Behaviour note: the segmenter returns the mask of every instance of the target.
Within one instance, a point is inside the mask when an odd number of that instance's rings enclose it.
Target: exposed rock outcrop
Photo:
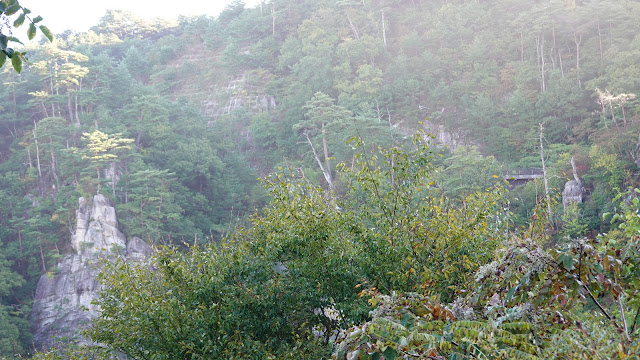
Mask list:
[[[575,180],[571,180],[566,182],[562,195],[563,206],[565,211],[570,204],[575,203],[581,203],[583,200],[583,185]]]
[[[143,241],[134,237],[127,242],[125,236],[119,231],[115,210],[106,197],[97,194],[90,202],[80,197],[76,223],[76,231],[70,240],[75,253],[63,258],[59,263],[56,271],[43,275],[38,282],[31,318],[35,346],[38,350],[50,348],[58,340],[86,342],[77,332],[98,315],[99,309],[90,302],[97,297],[100,287],[96,277],[104,260],[121,257],[129,261],[141,261],[151,254],[151,247]]]
[[[562,193],[563,207],[566,214],[568,206],[574,203],[581,203],[583,200],[583,192],[584,190],[582,182],[578,175],[576,163],[574,157],[571,157],[572,173],[573,171],[574,180],[570,180],[565,183],[564,189]]]
[[[448,129],[443,125],[438,125],[434,123],[428,121],[424,123],[424,128],[429,136],[433,136],[433,140],[435,144],[442,145],[448,147],[452,152],[459,146],[467,146],[474,144],[463,136],[465,135],[460,131],[452,130]]]

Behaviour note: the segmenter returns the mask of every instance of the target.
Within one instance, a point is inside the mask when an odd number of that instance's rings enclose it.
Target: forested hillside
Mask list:
[[[187,358],[302,358],[399,356],[402,352],[438,359],[453,356],[511,358],[513,349],[540,358],[571,358],[572,352],[600,358],[631,356],[637,349],[637,199],[640,141],[640,2],[628,0],[490,0],[268,0],[250,9],[237,0],[218,16],[151,21],[112,9],[90,30],[81,34],[54,28],[55,39],[24,47],[28,59],[19,75],[8,63],[1,69],[0,137],[0,357],[33,356],[29,315],[37,281],[42,274],[55,274],[57,261],[70,252],[78,199],[101,193],[113,201],[124,233],[160,247],[155,275],[144,268],[114,268],[102,278],[115,292],[100,300],[106,314],[89,331],[92,339],[133,358]],[[544,168],[544,176],[516,187],[504,181],[517,169]],[[160,339],[148,333],[143,316],[177,325]],[[561,201],[562,190],[571,178],[579,185],[579,201]],[[350,336],[335,347],[338,331],[354,326]],[[166,302],[148,300],[171,291]],[[118,277],[129,270],[130,280]],[[564,340],[566,348],[552,346]]]

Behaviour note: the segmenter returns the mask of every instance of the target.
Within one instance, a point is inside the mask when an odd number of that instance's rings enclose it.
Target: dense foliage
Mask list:
[[[284,358],[325,358],[329,356],[331,341],[341,329],[367,320],[370,307],[361,291],[418,291],[424,294],[439,294],[444,299],[450,299],[473,279],[476,268],[492,259],[495,248],[503,241],[507,223],[500,190],[481,192],[468,196],[461,205],[441,194],[432,181],[429,149],[419,136],[413,150],[392,149],[381,153],[358,150],[353,169],[344,167],[344,176],[352,179],[347,191],[340,196],[312,185],[298,173],[272,177],[267,183],[273,199],[263,214],[252,219],[251,226],[221,243],[194,247],[185,252],[167,248],[161,249],[150,264],[132,265],[121,262],[109,266],[102,279],[107,289],[97,301],[103,312],[87,332],[91,339],[104,345],[106,352],[121,352],[132,358],[145,358],[152,353],[154,358]]]
[[[640,356],[640,341],[637,336],[638,312],[638,243],[640,203],[636,192],[627,194],[619,200],[620,208],[613,216],[616,230],[595,239],[576,239],[546,249],[549,220],[543,211],[522,235],[507,232],[508,214],[503,213],[504,195],[494,191],[476,193],[459,202],[442,194],[432,180],[428,149],[418,136],[416,150],[393,149],[376,153],[358,150],[354,167],[341,167],[351,181],[347,191],[340,196],[312,185],[297,173],[275,177],[267,182],[273,198],[263,215],[254,217],[249,228],[220,243],[193,247],[184,252],[169,248],[160,249],[148,264],[108,263],[101,280],[107,287],[97,301],[103,312],[86,333],[101,346],[76,349],[71,356],[83,359],[93,351],[107,358],[123,353],[133,359],[223,358],[321,358],[356,359],[430,358],[435,359],[628,359]],[[57,353],[47,353],[43,358],[61,358]]]
[[[123,232],[155,244],[193,248],[193,258],[175,250],[166,250],[179,268],[232,261],[213,247],[193,246],[230,237],[222,246],[237,258],[219,284],[248,276],[243,267],[287,263],[288,272],[256,268],[251,290],[290,294],[304,311],[293,316],[288,309],[273,305],[275,327],[261,328],[242,317],[220,320],[230,340],[206,351],[238,351],[242,339],[273,356],[315,349],[307,336],[318,325],[329,338],[332,330],[368,320],[368,304],[355,291],[375,288],[383,295],[414,293],[435,298],[433,304],[446,304],[462,295],[474,275],[512,235],[524,242],[530,236],[517,231],[536,218],[534,233],[544,234],[544,243],[564,245],[563,236],[596,238],[597,233],[621,234],[602,213],[614,212],[616,194],[638,185],[640,61],[640,5],[632,0],[554,1],[310,0],[271,0],[249,9],[236,0],[216,18],[181,18],[179,22],[149,21],[112,9],[86,33],[62,32],[53,40],[14,51],[30,55],[20,74],[4,66],[0,94],[0,204],[0,232],[0,280],[0,356],[28,355],[31,343],[27,320],[37,278],[54,270],[57,259],[70,251],[68,236],[73,229],[77,198],[101,192],[115,202]],[[575,170],[584,187],[584,201],[564,209],[559,200],[537,214],[533,210],[546,191],[541,181],[532,181],[505,194],[495,185],[512,169],[538,167],[545,161],[550,199],[556,198]],[[408,135],[420,130],[433,133],[452,148],[417,161],[406,148]],[[25,21],[31,38],[40,21],[15,2],[6,0],[0,10],[17,26]],[[163,271],[140,279],[166,290],[178,285],[178,279]],[[345,323],[333,322],[308,311],[332,306],[343,312]],[[240,312],[251,306],[262,307],[244,292],[246,302],[224,304]],[[269,181],[271,193],[265,192],[255,178],[280,173]],[[272,204],[247,224],[247,217],[270,200]],[[202,300],[183,293],[175,299],[192,304]],[[343,257],[324,259],[339,248]],[[212,253],[210,261],[195,252]],[[51,39],[49,30],[40,26],[41,33]],[[288,284],[268,282],[285,277]],[[245,290],[224,287],[231,294]]]
[[[479,268],[469,292],[446,306],[434,298],[418,294],[384,295],[374,292],[371,302],[378,305],[370,321],[344,332],[334,352],[337,357],[353,359],[391,357],[395,356],[428,357],[438,359],[631,359],[640,357],[640,339],[637,333],[639,307],[638,298],[638,203],[638,199],[635,193],[627,194],[629,203],[622,202],[622,207],[616,217],[622,219],[616,231],[593,240],[577,239],[552,249],[544,249],[538,240],[527,238],[515,238],[498,251],[496,260]]]

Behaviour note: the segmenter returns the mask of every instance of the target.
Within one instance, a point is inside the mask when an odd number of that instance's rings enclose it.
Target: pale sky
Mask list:
[[[181,15],[191,16],[202,15],[217,16],[232,0],[106,0],[20,0],[21,5],[31,10],[33,16],[41,15],[44,19],[42,23],[48,27],[54,34],[70,29],[76,31],[85,31],[98,23],[100,17],[104,15],[107,9],[118,9],[130,11],[143,18],[149,18],[160,17],[168,19],[174,19]],[[253,7],[260,0],[244,0],[246,7]],[[17,32],[26,32],[26,27],[20,27]]]

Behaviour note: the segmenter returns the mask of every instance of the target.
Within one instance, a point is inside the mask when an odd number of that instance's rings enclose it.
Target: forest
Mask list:
[[[42,40],[21,45],[17,38],[0,35],[0,251],[0,359],[640,359],[640,119],[640,2],[629,0],[266,0],[251,8],[236,0],[216,17],[180,17],[177,21],[151,20],[120,10],[109,10],[89,32],[50,29],[14,0],[1,0],[2,33],[12,26]],[[78,199],[102,194],[114,205],[121,232],[151,244],[155,252],[145,265],[105,259],[99,279],[104,289],[94,301],[102,313],[77,334],[90,342],[61,337],[51,349],[36,348],[30,318],[39,279],[59,273],[58,263],[74,250],[69,240],[76,229]],[[536,175],[516,182],[524,170]]]

